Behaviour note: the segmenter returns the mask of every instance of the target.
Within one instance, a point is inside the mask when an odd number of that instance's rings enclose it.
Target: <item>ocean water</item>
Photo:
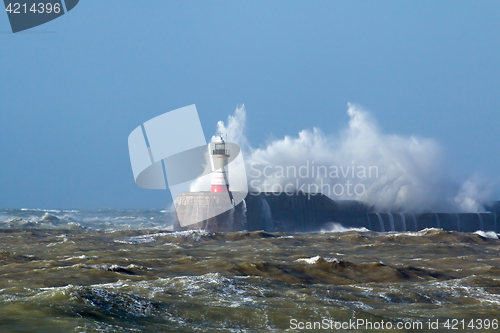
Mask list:
[[[423,323],[423,331],[428,331],[427,322],[439,320],[439,331],[448,331],[444,325],[447,320],[464,320],[465,330],[479,331],[477,320],[500,320],[500,241],[496,233],[481,231],[471,233],[449,232],[438,229],[427,229],[417,232],[395,233],[380,233],[361,229],[351,230],[334,225],[325,230],[307,233],[267,233],[262,231],[229,233],[212,233],[202,230],[172,232],[172,213],[168,211],[94,210],[24,210],[0,210],[0,332],[274,332],[293,331],[293,323],[320,322],[324,320],[331,323],[362,319],[366,321],[392,323]],[[473,326],[467,327],[474,318]]]

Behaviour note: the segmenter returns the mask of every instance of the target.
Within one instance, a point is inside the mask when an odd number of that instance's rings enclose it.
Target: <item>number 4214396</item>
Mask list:
[[[53,4],[51,3],[33,3],[29,10],[26,3],[23,4],[19,3],[9,3],[5,10],[9,13],[18,14],[31,12],[36,14],[37,13],[41,14],[45,13],[49,14],[53,12],[57,14],[61,11],[61,5],[58,3]]]

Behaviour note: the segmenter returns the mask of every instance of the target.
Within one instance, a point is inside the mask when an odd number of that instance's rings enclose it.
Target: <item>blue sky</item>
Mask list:
[[[135,186],[128,156],[127,136],[136,126],[162,113],[195,103],[207,138],[214,134],[217,120],[224,120],[240,104],[245,103],[248,119],[248,138],[253,146],[258,147],[273,139],[296,134],[304,128],[320,127],[325,133],[336,133],[347,124],[347,101],[359,104],[370,110],[384,132],[432,138],[441,144],[450,173],[460,177],[476,173],[493,180],[499,179],[500,167],[500,1],[260,1],[248,2],[226,1],[178,1],[84,0],[67,15],[23,33],[11,34],[6,12],[0,16],[0,208],[161,208],[170,204],[170,195],[165,191],[144,190]]]

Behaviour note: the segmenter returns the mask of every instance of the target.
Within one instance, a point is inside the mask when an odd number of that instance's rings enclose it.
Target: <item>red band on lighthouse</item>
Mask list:
[[[211,192],[214,193],[225,192],[229,192],[229,187],[226,185],[211,185]]]

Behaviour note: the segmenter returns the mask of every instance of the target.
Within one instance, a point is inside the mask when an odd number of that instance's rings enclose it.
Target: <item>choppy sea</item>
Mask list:
[[[305,331],[335,331],[334,324],[358,320],[375,323],[423,323],[422,331],[437,331],[428,327],[428,322],[439,322],[439,331],[449,331],[453,320],[462,321],[456,327],[461,330],[482,331],[494,329],[494,320],[500,320],[500,240],[495,232],[478,231],[474,233],[449,232],[438,229],[427,229],[416,232],[380,233],[362,229],[346,229],[334,224],[327,229],[306,233],[270,233],[262,232],[212,233],[202,230],[176,232],[172,230],[172,212],[163,210],[88,210],[0,209],[0,332],[283,332],[301,328]],[[308,326],[328,322],[330,326]],[[386,328],[376,331],[392,331]]]

